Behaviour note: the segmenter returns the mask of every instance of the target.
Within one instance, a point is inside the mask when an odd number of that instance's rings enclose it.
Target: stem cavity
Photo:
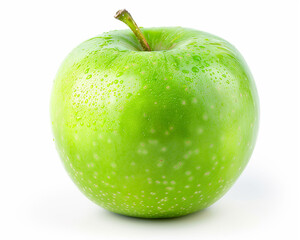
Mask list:
[[[125,9],[121,10],[119,10],[115,15],[114,17],[119,20],[125,23],[133,32],[139,41],[144,51],[151,51],[151,49],[145,37],[136,23],[133,19],[130,13]]]

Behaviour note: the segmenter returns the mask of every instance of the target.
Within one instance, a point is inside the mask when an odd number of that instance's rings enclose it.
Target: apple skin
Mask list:
[[[245,167],[253,150],[258,130],[259,112],[258,96],[253,78],[242,56],[231,44],[216,36],[200,31],[178,27],[141,29],[154,52],[142,51],[138,41],[130,30],[112,31],[83,42],[69,54],[62,64],[57,74],[52,91],[50,111],[55,142],[65,168],[76,185],[90,200],[110,211],[129,216],[148,218],[165,218],[181,216],[206,208],[222,197],[234,183]]]

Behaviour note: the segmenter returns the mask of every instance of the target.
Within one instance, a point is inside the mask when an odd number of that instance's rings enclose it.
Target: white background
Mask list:
[[[1,136],[0,167],[0,239],[117,239],[121,240],[150,239],[154,240],[177,239],[299,239],[299,197],[299,123],[299,89],[300,71],[299,56],[299,4],[291,0],[277,1],[273,0],[229,1],[216,0],[204,1],[157,1],[153,0],[127,1],[103,1],[99,0],[69,1],[28,1],[1,1],[0,6],[0,62],[1,75],[0,96],[0,132]],[[260,131],[256,147],[248,166],[231,190],[218,202],[206,210],[183,218],[160,220],[146,220],[125,217],[110,213],[97,206],[84,197],[70,180],[63,168],[53,143],[49,115],[49,102],[52,83],[57,70],[64,57],[78,44],[105,31],[127,28],[124,24],[113,18],[114,13],[120,8],[127,8],[131,12],[138,24],[145,27],[160,26],[180,26],[193,28],[209,32],[228,40],[238,48],[248,63],[255,78],[260,97],[261,111]]]

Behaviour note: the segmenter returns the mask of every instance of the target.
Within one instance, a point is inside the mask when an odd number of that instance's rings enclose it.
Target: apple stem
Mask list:
[[[130,13],[125,9],[121,10],[119,10],[114,17],[119,20],[125,23],[133,32],[139,41],[144,51],[151,51],[151,49],[145,37],[136,23],[133,19]]]

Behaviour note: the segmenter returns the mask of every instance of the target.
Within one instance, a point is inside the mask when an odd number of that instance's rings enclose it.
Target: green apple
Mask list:
[[[257,135],[259,116],[258,96],[253,78],[242,56],[230,43],[216,36],[196,30],[178,27],[147,28],[140,30],[127,11],[120,11],[116,17],[129,25],[132,30],[111,31],[83,42],[69,54],[62,64],[55,79],[51,98],[51,121],[56,145],[65,168],[76,185],[90,200],[110,211],[130,216],[149,218],[165,218],[185,215],[206,208],[222,197],[229,189],[243,171],[252,153]]]

